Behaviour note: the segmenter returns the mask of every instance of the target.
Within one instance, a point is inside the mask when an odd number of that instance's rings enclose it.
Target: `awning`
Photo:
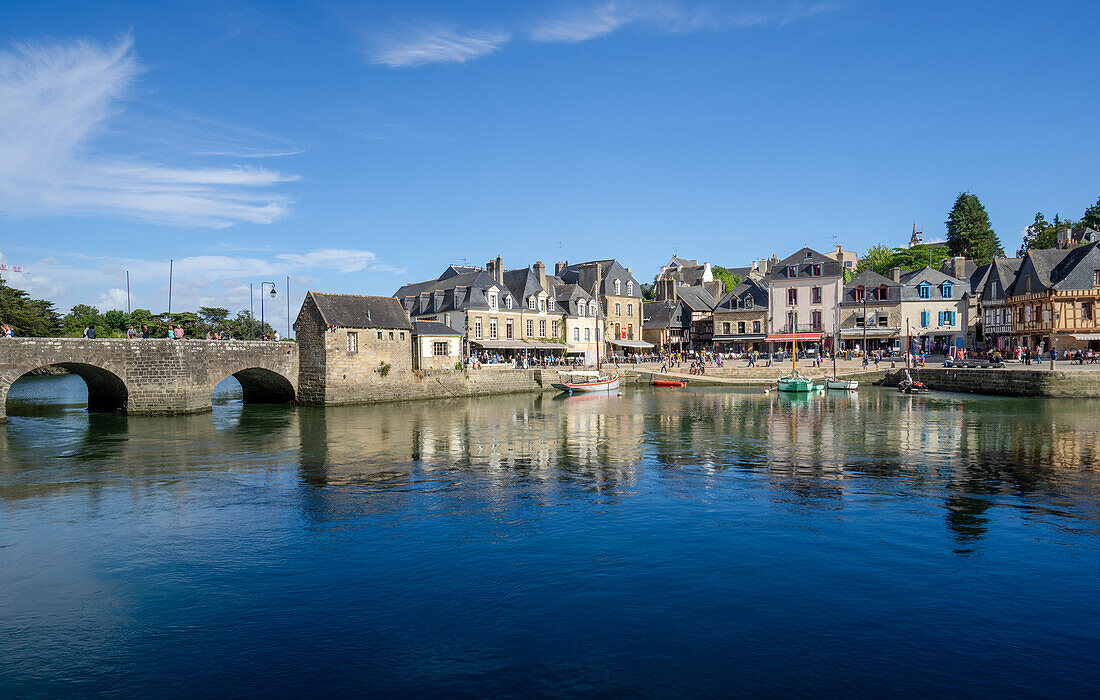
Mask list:
[[[765,337],[765,342],[790,342],[793,340],[797,342],[813,341],[820,342],[824,334],[819,332],[817,333],[797,333],[793,334],[793,339],[791,333],[770,334]]]
[[[882,327],[867,327],[866,329],[860,328],[840,329],[840,337],[861,339],[866,331],[866,337],[871,338],[875,338],[892,337],[900,335],[900,328]]]
[[[1100,333],[1093,333],[1089,334],[1072,334],[1072,338],[1076,340],[1087,341],[1091,341],[1100,340]]]
[[[524,344],[528,349],[547,350],[563,350],[566,346],[559,343],[551,343],[528,340]]]
[[[626,347],[644,349],[653,348],[654,344],[638,340],[627,340],[613,339],[609,341],[612,345],[616,345],[622,347]]]
[[[760,341],[765,339],[765,334],[738,334],[736,335],[719,335],[713,336],[712,341],[717,342],[743,342]]]
[[[522,341],[516,340],[471,340],[470,343],[485,349],[525,349],[531,347]]]

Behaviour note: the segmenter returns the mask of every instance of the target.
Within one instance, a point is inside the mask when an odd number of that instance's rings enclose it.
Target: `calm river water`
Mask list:
[[[404,696],[560,695],[649,696],[760,694],[846,696],[850,694],[1095,697],[1100,691],[1100,408],[1097,402],[984,398],[943,394],[911,397],[876,389],[804,399],[735,391],[625,389],[623,397],[508,396],[335,409],[241,406],[232,386],[220,386],[212,415],[153,419],[88,414],[79,408],[84,386],[77,377],[22,379],[10,392],[8,426],[0,426],[0,697],[117,693],[167,697],[379,693]]]

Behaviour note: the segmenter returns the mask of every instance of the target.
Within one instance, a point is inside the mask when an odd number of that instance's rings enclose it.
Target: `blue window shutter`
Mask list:
[[[955,325],[956,323],[956,314],[955,310],[950,312],[951,316],[951,325]]]

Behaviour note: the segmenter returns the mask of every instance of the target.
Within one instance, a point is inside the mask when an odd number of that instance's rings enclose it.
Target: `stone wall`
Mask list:
[[[298,384],[298,349],[296,344],[288,342],[173,340],[161,339],[133,340],[126,339],[4,338],[0,340],[0,421],[4,416],[2,410],[11,384],[25,374],[42,366],[57,365],[82,377],[89,388],[89,410],[112,411],[146,415],[188,413],[210,410],[212,393],[215,386],[228,376],[236,376],[241,383],[246,401],[293,402]]]
[[[1100,398],[1100,370],[1072,370],[974,369],[926,368],[918,370],[916,378],[932,389],[944,391],[993,395],[1078,398]],[[883,384],[896,387],[904,373],[902,369],[884,378]]]
[[[544,379],[544,371],[539,369],[514,369],[510,367],[474,370],[429,370],[402,372],[391,371],[384,376],[377,372],[358,373],[355,384],[349,383],[333,391],[331,386],[325,397],[324,405],[337,405],[373,403],[511,393],[544,391],[556,379],[548,376]]]
[[[322,402],[312,401],[329,405],[376,402],[378,396],[387,394],[390,388],[404,382],[413,376],[412,340],[410,331],[398,329],[351,329],[339,328],[334,331],[326,331],[323,337],[325,361],[325,388]],[[355,333],[357,351],[349,351],[349,336]]]

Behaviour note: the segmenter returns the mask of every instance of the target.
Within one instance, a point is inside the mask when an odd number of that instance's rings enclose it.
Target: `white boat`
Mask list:
[[[849,380],[839,379],[834,377],[826,380],[825,385],[826,389],[835,390],[855,391],[858,387],[858,382],[855,380]]]
[[[620,380],[618,376],[613,377],[603,376],[594,371],[578,371],[566,373],[569,380],[552,384],[553,387],[569,394],[580,393],[605,392],[613,392],[619,390]]]

